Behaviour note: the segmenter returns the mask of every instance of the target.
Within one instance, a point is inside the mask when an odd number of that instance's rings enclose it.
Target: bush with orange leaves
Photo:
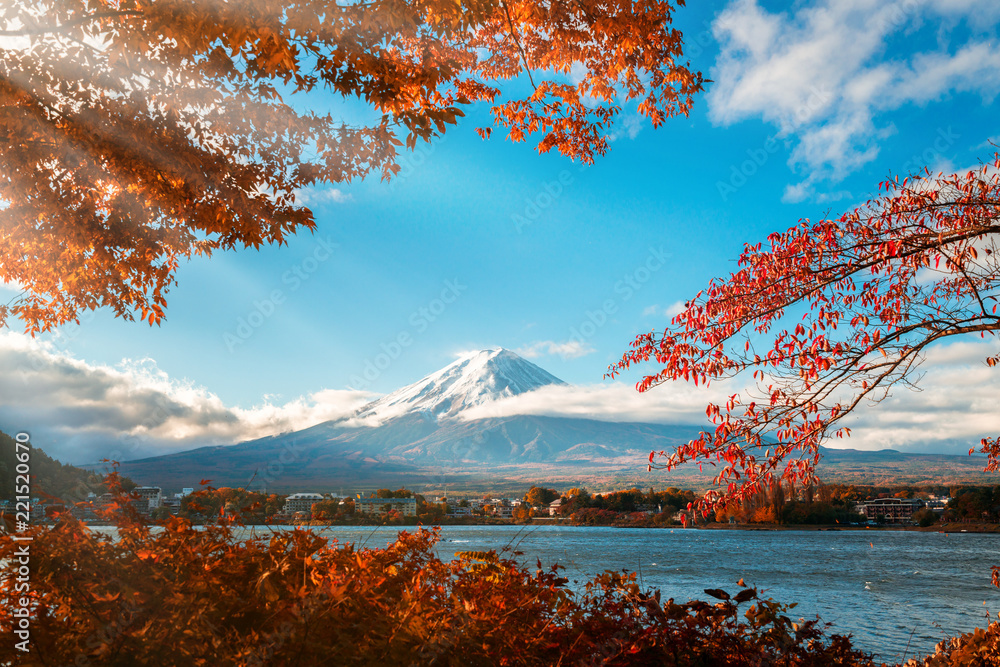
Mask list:
[[[9,634],[0,644],[0,664],[189,667],[193,665],[612,665],[871,665],[871,661],[836,634],[826,641],[818,620],[792,624],[783,605],[759,598],[756,589],[744,586],[733,598],[721,590],[705,591],[717,601],[676,604],[639,588],[633,575],[606,572],[573,593],[557,567],[532,569],[496,552],[462,552],[449,562],[435,556],[438,530],[403,532],[384,549],[333,544],[309,530],[281,530],[256,538],[234,523],[195,529],[187,519],[172,517],[160,528],[145,526],[126,501],[115,507],[118,537],[95,533],[67,514],[53,527],[31,528],[30,651],[18,652]],[[16,591],[12,557],[21,543],[6,535],[0,537],[0,626],[11,627]]]
[[[986,629],[977,628],[967,633],[941,641],[935,648],[935,652],[922,659],[912,659],[903,664],[902,667],[986,667],[1000,664],[1000,622],[991,622]]]

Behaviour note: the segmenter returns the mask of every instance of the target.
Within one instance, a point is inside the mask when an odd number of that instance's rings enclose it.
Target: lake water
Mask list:
[[[501,549],[514,543],[531,566],[538,557],[544,565],[556,562],[566,567],[565,576],[581,583],[606,569],[642,570],[643,584],[681,602],[692,598],[707,599],[704,588],[720,588],[734,594],[739,579],[765,590],[765,595],[785,603],[798,602],[791,617],[819,617],[834,624],[829,633],[852,634],[856,646],[890,662],[929,653],[940,639],[987,625],[987,615],[1000,612],[1000,591],[990,585],[990,565],[1000,564],[1000,535],[931,533],[898,531],[771,531],[632,529],[606,527],[512,526],[444,526],[437,555],[449,560],[456,551]],[[323,535],[380,548],[393,538],[399,528],[336,527],[321,530]]]
[[[1000,535],[931,533],[898,531],[757,531],[506,525],[502,526],[443,526],[437,552],[442,559],[451,559],[456,551],[497,550],[515,544],[532,568],[537,557],[544,565],[558,563],[566,567],[564,575],[580,584],[607,569],[641,570],[644,587],[661,589],[663,596],[681,602],[692,598],[709,599],[702,591],[713,587],[736,593],[738,579],[764,590],[764,595],[785,603],[799,603],[789,616],[820,619],[834,624],[829,633],[851,634],[857,648],[876,653],[882,660],[895,662],[929,653],[940,639],[986,625],[1000,610],[1000,591],[990,585],[990,565],[1000,564]],[[317,530],[327,537],[382,548],[400,528],[336,526]]]

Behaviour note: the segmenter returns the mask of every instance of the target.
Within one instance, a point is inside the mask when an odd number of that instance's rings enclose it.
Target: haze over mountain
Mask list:
[[[696,435],[701,425],[608,422],[591,419],[527,415],[513,415],[465,420],[462,412],[564,382],[509,350],[498,348],[467,354],[444,368],[364,406],[348,418],[325,422],[306,429],[228,446],[205,447],[169,455],[124,462],[121,471],[137,481],[171,489],[194,485],[201,479],[211,479],[214,486],[240,485],[283,492],[322,489],[360,489],[398,485],[440,491],[489,488],[517,488],[536,482],[601,486],[668,484],[705,487],[712,476],[711,468],[647,473],[645,463],[650,450],[669,450]],[[944,470],[948,478],[976,479],[980,463],[958,457],[903,455],[898,452],[858,452],[860,459],[847,450],[838,450],[832,460],[856,482],[868,481],[863,470],[876,470],[878,481],[894,470],[919,482],[921,466]]]

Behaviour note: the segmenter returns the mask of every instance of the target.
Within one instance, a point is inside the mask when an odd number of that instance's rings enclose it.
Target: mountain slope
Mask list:
[[[83,502],[89,492],[102,493],[106,490],[100,477],[90,470],[68,464],[64,464],[50,457],[41,448],[31,447],[30,459],[31,495],[52,500],[58,499],[67,502]],[[18,453],[25,451],[23,446],[19,449],[15,438],[0,431],[0,499],[14,501],[17,478],[16,473],[19,462]],[[131,486],[131,480],[125,479],[126,484]]]
[[[645,471],[645,458],[651,449],[670,449],[691,436],[693,428],[669,425],[608,423],[592,420],[531,416],[518,416],[472,421],[447,420],[440,422],[409,413],[374,428],[340,428],[327,423],[302,431],[221,447],[208,447],[175,454],[121,463],[121,470],[137,480],[172,487],[191,486],[202,478],[211,479],[214,486],[251,485],[255,487],[265,485],[272,491],[300,490],[306,485],[330,487],[351,486],[383,486],[393,483],[416,484],[434,478],[488,480],[502,478],[528,479],[534,471],[547,478],[565,473],[575,478],[597,473],[603,475]]]
[[[139,482],[157,484],[173,490],[196,485],[199,479],[211,479],[214,486],[248,486],[286,492],[321,489],[366,489],[398,485],[447,489],[482,489],[538,483],[602,486],[665,484],[705,489],[715,472],[712,466],[690,466],[682,470],[645,472],[649,451],[670,450],[696,435],[701,426],[609,422],[586,419],[520,415],[471,420],[458,417],[465,409],[563,381],[506,349],[491,349],[465,356],[442,369],[360,408],[352,418],[320,424],[303,430],[222,447],[209,447],[158,457],[121,463],[121,471]],[[965,457],[826,449],[818,471],[824,481],[849,481],[855,483],[921,483],[993,480],[982,473],[981,461]]]

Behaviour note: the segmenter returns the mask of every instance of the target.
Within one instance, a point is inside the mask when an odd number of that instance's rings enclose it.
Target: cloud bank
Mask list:
[[[988,367],[985,362],[986,357],[997,353],[1000,344],[995,340],[956,342],[931,348],[921,369],[925,373],[917,383],[918,391],[902,387],[894,389],[889,397],[878,405],[867,406],[856,413],[847,424],[853,431],[852,437],[836,445],[872,450],[890,448],[904,451],[966,454],[972,446],[978,449],[980,438],[1000,436],[1000,370]]]
[[[644,394],[639,394],[632,385],[619,382],[610,382],[602,385],[550,385],[533,391],[477,406],[464,411],[458,416],[464,420],[501,417],[515,415],[532,415],[592,419],[615,422],[638,422],[684,424],[699,424],[705,421],[705,407],[710,400],[719,400],[723,394],[716,386],[708,390],[680,384],[664,385]]]
[[[9,433],[28,431],[34,444],[64,462],[83,464],[106,458],[126,460],[218,444],[228,444],[304,428],[326,421],[345,418],[378,395],[357,390],[323,390],[279,404],[266,400],[251,408],[229,406],[206,388],[168,377],[152,360],[126,361],[113,367],[85,363],[47,344],[15,333],[0,333],[0,430]],[[883,403],[862,408],[849,419],[853,437],[829,444],[843,447],[964,454],[983,437],[1000,435],[1000,370],[988,368],[983,359],[997,351],[998,342],[991,340],[946,344],[930,350],[919,382],[922,392],[897,387]],[[516,415],[538,415],[611,421],[685,424],[709,428],[704,406],[738,390],[732,383],[699,388],[681,383],[665,384],[641,395],[623,381],[583,386],[550,386],[469,409],[459,416],[465,420]]]
[[[843,424],[852,428],[852,436],[846,440],[833,439],[826,446],[873,450],[892,448],[900,451],[965,454],[984,437],[1000,435],[1000,369],[991,369],[985,363],[986,357],[996,353],[999,346],[995,340],[958,342],[932,347],[920,369],[922,376],[916,382],[920,390],[897,386],[881,403],[861,407]],[[551,386],[470,409],[459,415],[463,419],[494,418],[521,414],[594,419],[604,421],[691,424],[708,429],[713,427],[704,414],[708,402],[724,403],[727,396],[741,390],[734,382],[713,384],[707,389],[683,383],[667,383],[640,395],[631,384],[617,383],[583,386]]]
[[[817,183],[838,181],[878,156],[878,140],[896,132],[884,115],[905,105],[925,105],[953,93],[974,93],[989,103],[1000,90],[1000,45],[995,37],[1000,5],[993,0],[884,0],[824,0],[806,5],[796,4],[791,11],[770,13],[755,0],[734,0],[715,20],[712,30],[722,49],[710,76],[716,82],[707,94],[712,121],[724,125],[756,117],[773,125],[794,144],[789,164],[806,177],[786,190],[785,201],[797,201],[813,196]],[[914,32],[927,24],[939,28],[934,47],[920,51]],[[941,134],[954,140],[948,127],[928,128],[925,145],[940,154]]]
[[[0,338],[0,430],[9,433],[25,431],[31,435],[33,444],[63,462],[82,464],[105,458],[127,460],[214,444],[227,444],[303,428],[332,419],[344,418],[376,396],[368,392],[349,390],[324,390],[278,405],[265,401],[251,408],[227,407],[220,398],[203,387],[169,378],[152,360],[126,360],[114,367],[88,364],[57,349],[54,345],[5,331]]]

